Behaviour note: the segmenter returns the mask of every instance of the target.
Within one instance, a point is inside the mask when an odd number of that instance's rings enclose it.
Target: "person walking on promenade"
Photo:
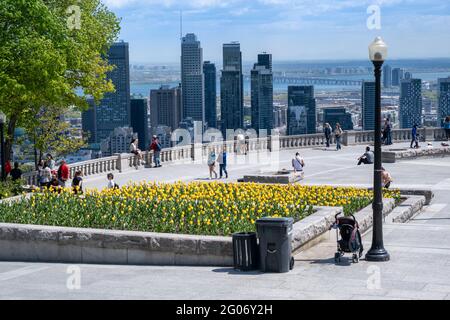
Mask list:
[[[52,178],[52,175],[51,170],[46,162],[44,162],[42,167],[39,171],[40,181],[40,187],[42,188],[46,188],[50,187],[50,183]]]
[[[332,129],[329,123],[326,123],[324,127],[324,132],[326,140],[326,147],[329,148],[330,148],[331,138],[332,133]]]
[[[414,125],[412,129],[412,139],[411,143],[410,148],[414,148],[418,149],[419,147],[418,134],[417,129],[417,125]]]
[[[388,171],[383,167],[382,168],[382,184],[385,189],[389,189],[393,181],[392,177]]]
[[[341,139],[343,132],[343,131],[339,123],[337,123],[335,128],[335,132],[334,132],[336,139],[336,143],[337,147],[336,147],[338,151],[342,149],[341,144]]]
[[[358,166],[360,166],[362,164],[373,164],[374,162],[374,154],[371,150],[369,146],[366,147],[366,152],[359,158],[358,159]]]
[[[304,169],[305,163],[304,159],[299,155],[301,154],[297,152],[294,158],[293,160],[292,158],[292,166],[294,171],[294,175],[299,175],[302,179],[304,176]]]
[[[391,128],[392,130],[391,124],[389,119],[386,119],[385,121],[383,133],[384,137],[384,141],[385,145],[392,145],[392,135]]]
[[[57,172],[58,182],[59,180],[59,186],[63,188],[66,186],[66,182],[68,181],[70,177],[69,168],[64,159],[62,160],[61,161],[60,166]]]
[[[446,135],[446,138],[448,142],[450,139],[450,116],[447,116],[444,123],[444,127]]]
[[[22,177],[22,172],[20,168],[19,169],[19,164],[20,163],[16,162],[14,164],[14,170],[13,168],[10,174],[11,176],[13,181],[17,181],[21,179]]]
[[[216,155],[214,150],[212,150],[209,155],[207,165],[208,163],[210,179],[211,181],[212,177],[213,172],[215,176],[215,179],[217,179],[218,175],[215,169],[216,165]]]
[[[223,147],[222,151],[219,153],[218,160],[220,170],[219,171],[220,175],[220,179],[222,179],[223,175],[224,172],[226,176],[226,179],[228,179],[227,164],[227,154],[226,147]]]
[[[154,155],[153,157],[154,157],[155,168],[157,168],[161,167],[160,156],[160,152],[161,154],[162,147],[157,136],[155,136],[157,135],[153,136],[152,143],[150,147],[150,150],[153,151]]]
[[[72,187],[74,194],[83,194],[83,183],[82,172],[83,171],[79,170],[75,172],[75,175],[72,181]]]

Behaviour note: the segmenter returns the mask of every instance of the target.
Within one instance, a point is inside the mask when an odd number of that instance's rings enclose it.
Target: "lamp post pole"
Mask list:
[[[4,123],[3,119],[0,119],[0,133],[1,157],[1,181],[5,181],[6,180],[5,161],[5,154],[4,135]]]
[[[374,155],[375,153],[374,170],[374,185],[373,190],[374,194],[373,207],[373,228],[372,247],[366,255],[366,260],[375,262],[390,261],[390,254],[385,250],[383,240],[383,202],[382,179],[382,159],[381,136],[381,69],[387,54],[387,46],[382,42],[381,38],[377,38],[370,48],[370,54],[375,70],[375,80],[376,84],[375,97],[375,134],[374,138],[375,146]]]

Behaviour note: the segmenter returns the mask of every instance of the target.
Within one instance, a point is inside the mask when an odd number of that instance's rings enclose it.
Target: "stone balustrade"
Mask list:
[[[206,144],[193,144],[164,149],[161,151],[160,160],[162,164],[178,162],[200,162],[208,157],[209,154],[213,149],[218,156],[224,146],[229,154],[244,154],[250,152],[297,149],[303,148],[322,147],[326,145],[326,140],[323,133],[303,135],[256,138],[241,140],[208,143]],[[126,170],[138,169],[142,166],[135,155],[129,154],[116,154],[110,157],[97,159],[71,164],[69,169],[72,177],[76,171],[81,170],[86,177],[103,174],[128,171]],[[342,142],[343,146],[374,143],[374,131],[349,131],[343,133]],[[439,141],[445,139],[445,131],[440,128],[419,128],[418,132],[422,140],[433,141]],[[411,141],[411,129],[394,129],[392,132],[392,142],[398,142]],[[38,185],[37,172],[30,172],[22,175],[28,185]],[[153,151],[143,153],[146,168],[154,165]],[[331,143],[335,143],[335,137],[332,136]]]

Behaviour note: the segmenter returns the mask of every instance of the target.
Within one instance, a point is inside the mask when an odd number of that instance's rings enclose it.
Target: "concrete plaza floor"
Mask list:
[[[450,169],[450,158],[436,158],[405,161],[385,165],[395,179],[393,187],[423,188],[432,189],[436,196],[433,202],[411,221],[405,224],[385,224],[385,245],[391,256],[391,261],[383,263],[370,263],[363,260],[358,264],[352,264],[344,258],[337,266],[333,259],[336,245],[334,236],[316,246],[297,255],[295,269],[287,274],[240,273],[228,268],[197,267],[117,266],[46,264],[0,262],[0,299],[234,299],[450,299]],[[356,159],[365,147],[357,146],[346,148],[340,152],[311,149],[300,150],[307,164],[304,184],[329,184],[359,186],[371,186],[373,166],[356,167]],[[117,182],[122,185],[130,180],[167,181],[205,179],[208,174],[206,165],[174,165],[156,169],[146,169],[117,175]],[[257,163],[229,166],[231,182],[247,173],[256,173],[261,170]],[[280,153],[281,167],[288,168],[293,151],[284,151]],[[104,177],[87,180],[86,186],[100,188],[105,185]],[[370,248],[371,231],[364,236],[366,250]],[[73,275],[79,272],[80,286],[73,286]]]

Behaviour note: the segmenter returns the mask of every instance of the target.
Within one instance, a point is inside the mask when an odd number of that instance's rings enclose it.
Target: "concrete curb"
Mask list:
[[[388,221],[394,223],[404,223],[408,221],[418,213],[422,210],[426,203],[426,196],[409,196],[406,200],[394,209],[388,217]]]

